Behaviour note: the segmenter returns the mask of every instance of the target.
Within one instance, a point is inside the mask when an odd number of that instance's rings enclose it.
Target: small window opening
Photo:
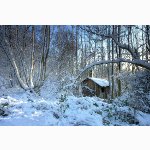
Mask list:
[[[102,93],[104,93],[104,87],[101,88]]]

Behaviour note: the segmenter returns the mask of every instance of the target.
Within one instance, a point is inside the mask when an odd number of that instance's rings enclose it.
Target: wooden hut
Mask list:
[[[89,77],[85,79],[81,82],[82,92],[83,96],[91,96],[89,97],[95,96],[106,99],[108,98],[109,90],[110,92],[109,82],[107,80],[99,78],[91,78]]]

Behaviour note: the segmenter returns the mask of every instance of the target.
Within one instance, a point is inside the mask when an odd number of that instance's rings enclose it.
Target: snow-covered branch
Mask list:
[[[84,72],[89,69],[93,67],[93,66],[105,64],[116,63],[125,62],[129,63],[134,64],[147,69],[150,70],[150,63],[146,62],[145,60],[141,60],[137,59],[132,60],[120,58],[119,58],[115,60],[107,60],[94,62],[91,64],[85,67],[80,73],[77,78],[78,80]]]

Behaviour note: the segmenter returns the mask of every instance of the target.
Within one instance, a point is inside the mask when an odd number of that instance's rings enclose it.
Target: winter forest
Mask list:
[[[0,126],[149,126],[150,124],[150,25],[1,25],[0,28]]]

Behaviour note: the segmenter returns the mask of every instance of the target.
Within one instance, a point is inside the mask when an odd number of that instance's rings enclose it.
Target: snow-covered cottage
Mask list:
[[[107,99],[110,89],[109,82],[105,79],[97,78],[89,77],[85,79],[81,82],[82,92],[83,96],[96,96],[102,98]]]

